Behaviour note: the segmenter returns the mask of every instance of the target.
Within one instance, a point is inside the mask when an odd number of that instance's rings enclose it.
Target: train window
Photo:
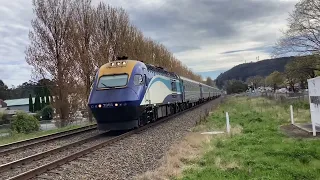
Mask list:
[[[98,85],[98,88],[105,88],[114,87],[125,86],[127,83],[128,75],[126,74],[122,74],[120,75],[107,75],[100,77]]]
[[[134,77],[134,85],[142,85],[144,82],[143,76],[140,74],[136,74]]]
[[[175,82],[171,82],[172,90],[173,91],[177,91],[176,83]]]

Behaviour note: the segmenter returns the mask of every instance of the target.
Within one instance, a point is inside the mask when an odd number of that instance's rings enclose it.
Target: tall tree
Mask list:
[[[276,71],[275,71],[272,73],[268,76],[267,76],[266,80],[267,84],[271,85],[272,87],[273,85],[274,92],[275,92],[279,85],[280,87],[281,83],[282,85],[284,81],[283,75],[280,72]]]
[[[95,46],[93,35],[97,32],[96,27],[97,21],[95,12],[91,5],[91,0],[80,0],[75,3],[74,18],[73,26],[72,26],[74,34],[73,35],[73,48],[72,52],[74,52],[73,56],[77,59],[76,63],[77,67],[78,67],[74,73],[79,77],[84,87],[83,97],[88,97],[90,93],[91,88],[90,88],[93,81],[95,75],[95,71],[94,71],[97,67],[95,62],[98,61],[95,55],[98,54],[97,50],[98,50]],[[92,116],[90,112],[89,114],[89,120],[92,121]],[[88,108],[88,113],[90,111]]]
[[[30,93],[29,96],[29,112],[33,113],[34,112],[33,105],[32,95]]]
[[[283,32],[283,36],[276,44],[273,54],[275,56],[281,56],[290,53],[297,53],[298,55],[315,54],[320,54],[320,30],[319,26],[320,22],[320,0],[301,0],[295,5],[295,9],[290,15],[288,22],[288,30]]]
[[[28,64],[33,66],[35,73],[41,77],[51,77],[54,81],[56,85],[54,89],[57,96],[55,105],[63,124],[68,119],[69,109],[68,94],[76,84],[72,76],[73,61],[70,57],[69,47],[72,45],[71,38],[73,33],[70,28],[73,10],[72,3],[74,1],[66,0],[33,0],[33,3],[35,15],[35,19],[32,20],[32,25],[33,31],[30,31],[29,38],[31,42],[26,51],[26,60]]]
[[[46,95],[45,98],[46,105],[49,105],[50,103],[49,99],[49,95]]]
[[[205,83],[210,86],[214,86],[214,84],[213,80],[209,77],[208,76]]]

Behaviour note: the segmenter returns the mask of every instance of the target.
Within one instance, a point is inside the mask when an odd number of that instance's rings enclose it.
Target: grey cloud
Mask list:
[[[242,1],[228,0],[196,0],[175,0],[173,1],[166,1],[164,6],[141,10],[133,8],[128,10],[135,24],[145,32],[147,33],[153,31],[157,31],[157,39],[165,40],[168,39],[173,39],[175,41],[165,42],[165,45],[170,46],[186,45],[191,44],[204,45],[212,43],[217,43],[225,39],[235,38],[241,35],[239,28],[242,24],[256,22],[271,22],[280,15],[286,15],[291,9],[294,3],[291,1],[278,1],[274,0],[266,1],[240,0]],[[266,40],[269,36],[263,36]],[[203,31],[203,33],[196,33],[199,31]]]
[[[227,51],[220,53],[223,54],[231,54],[240,52],[249,51],[265,51],[270,52],[267,50],[269,50],[273,47],[271,46],[259,46],[261,47],[252,48],[237,50]]]

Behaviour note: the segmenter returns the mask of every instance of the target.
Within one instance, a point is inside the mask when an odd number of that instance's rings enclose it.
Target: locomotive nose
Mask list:
[[[91,94],[91,96],[89,100],[89,104],[90,108],[92,105],[105,104],[111,106],[112,103],[114,105],[112,106],[117,106],[121,103],[124,102],[122,103],[128,102],[126,103],[131,103],[135,102],[139,100],[137,93],[130,88],[126,87],[128,88],[118,89],[98,90]]]

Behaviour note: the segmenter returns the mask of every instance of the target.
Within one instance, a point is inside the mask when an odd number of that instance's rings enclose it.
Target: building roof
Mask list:
[[[12,99],[3,101],[7,104],[7,107],[14,106],[29,105],[29,98],[22,98],[20,99]],[[35,98],[33,96],[32,100],[34,104],[35,101]],[[41,100],[40,101],[41,103]]]

